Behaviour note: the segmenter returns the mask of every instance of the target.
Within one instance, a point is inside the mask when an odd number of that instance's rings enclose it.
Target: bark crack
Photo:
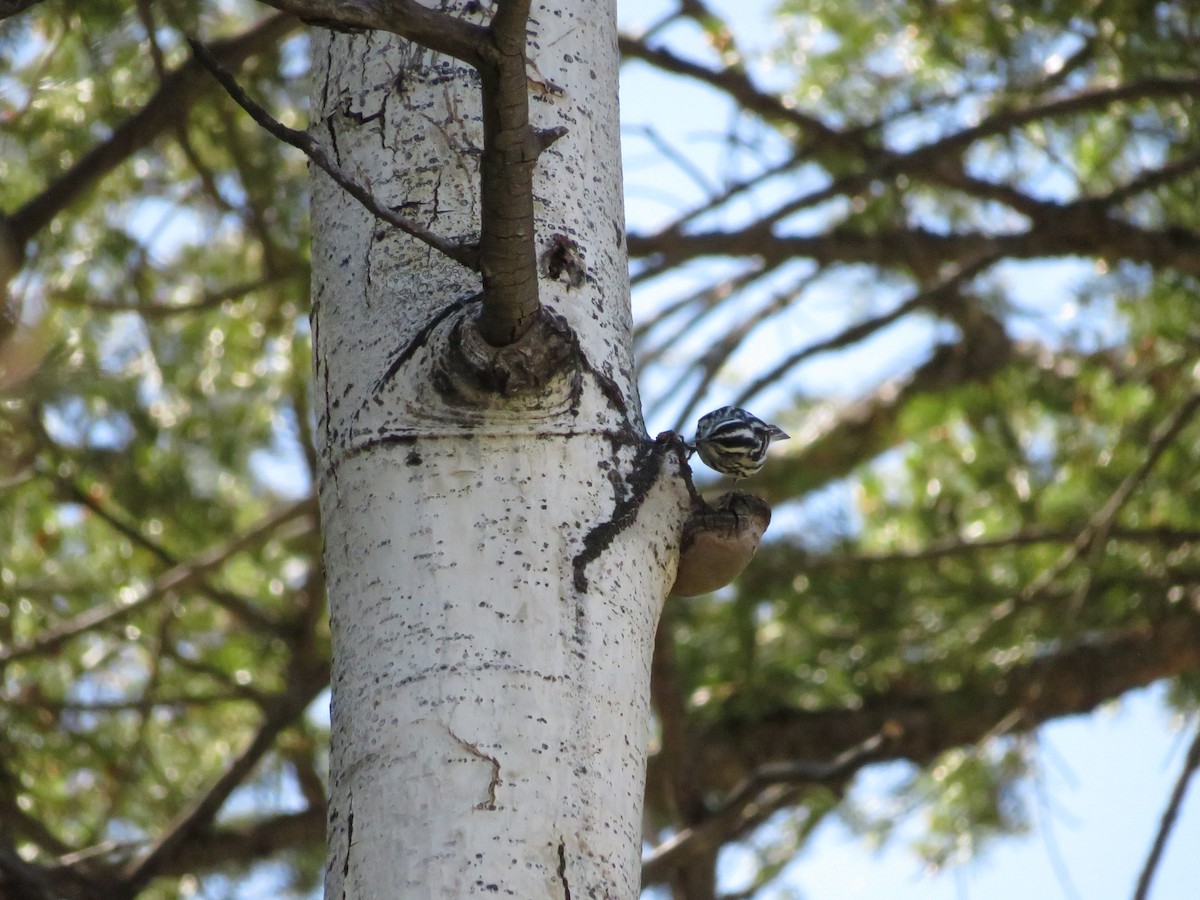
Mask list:
[[[447,724],[446,729],[449,735],[461,746],[476,758],[491,763],[492,773],[487,789],[488,797],[474,806],[475,810],[496,810],[496,790],[500,781],[500,765],[497,758],[482,751],[477,745],[466,740],[458,735]]]

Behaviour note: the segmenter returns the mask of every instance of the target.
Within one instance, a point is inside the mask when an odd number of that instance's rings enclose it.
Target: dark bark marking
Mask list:
[[[582,348],[578,348],[577,356],[580,368],[595,379],[596,385],[610,406],[623,417],[625,427],[633,433],[638,432],[630,418],[629,406],[621,389],[613,378],[595,367],[583,352]]]
[[[377,380],[373,390],[373,395],[377,395],[397,373],[400,369],[428,340],[430,336],[437,327],[450,316],[481,296],[478,294],[454,301],[434,315],[428,323],[420,329],[407,345],[402,348],[389,366],[385,373]]]
[[[354,819],[352,789],[348,789],[347,800],[348,811],[347,822],[347,843],[345,856],[342,867],[343,887],[343,900],[347,900],[348,894],[346,884],[348,880],[350,868],[350,857],[353,841]]]
[[[332,115],[325,118],[326,129],[329,135],[332,154],[334,160],[339,167],[342,163],[336,129]]]
[[[673,447],[682,442],[679,436],[672,432],[663,432],[652,442],[643,442],[634,458],[632,474],[626,479],[627,496],[617,501],[609,520],[593,527],[583,539],[583,549],[573,558],[574,586],[579,593],[586,593],[588,586],[586,566],[595,560],[609,547],[619,534],[635,521],[638,512],[658,478],[665,455]]]
[[[564,282],[568,288],[579,287],[588,279],[583,252],[578,243],[565,234],[556,233],[551,236],[550,246],[542,253],[539,261],[542,272],[548,279]]]
[[[353,98],[346,98],[341,105],[340,111],[342,116],[351,120],[360,126],[365,125],[383,118],[386,107],[382,105],[374,114],[367,114],[353,110],[352,108]]]
[[[562,883],[563,889],[563,900],[571,900],[571,892],[566,873],[566,860],[565,839],[560,838],[557,849],[559,863],[557,873]]]

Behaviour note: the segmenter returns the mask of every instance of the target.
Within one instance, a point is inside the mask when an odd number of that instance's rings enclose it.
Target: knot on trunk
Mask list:
[[[453,324],[440,370],[439,389],[447,403],[460,406],[494,406],[498,397],[509,398],[554,393],[554,382],[578,370],[578,347],[575,335],[564,317],[542,305],[531,325],[519,339],[502,347],[491,346],[482,336],[478,327],[478,307],[470,309]]]

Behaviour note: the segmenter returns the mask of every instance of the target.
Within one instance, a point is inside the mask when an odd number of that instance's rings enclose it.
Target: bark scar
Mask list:
[[[487,789],[488,795],[487,799],[475,805],[474,810],[496,810],[496,790],[500,780],[500,765],[497,758],[481,751],[478,746],[464,739],[455,733],[450,727],[446,726],[447,731],[455,741],[472,755],[491,764],[492,774]]]
[[[677,434],[668,431],[662,433],[652,442],[642,444],[633,463],[633,471],[626,481],[628,495],[616,503],[610,519],[592,528],[583,539],[583,549],[573,558],[574,586],[579,593],[585,593],[589,587],[585,570],[588,565],[599,557],[612,543],[621,532],[633,524],[640,509],[657,480],[667,451],[682,441]]]
[[[459,299],[454,301],[435,314],[427,324],[422,327],[406,346],[400,349],[385,372],[374,385],[373,394],[378,395],[411,357],[426,343],[436,327],[453,314],[480,297],[479,293],[468,297]]]

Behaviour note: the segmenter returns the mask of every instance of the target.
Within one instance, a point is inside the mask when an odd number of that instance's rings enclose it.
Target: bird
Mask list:
[[[694,439],[688,443],[689,457],[694,451],[708,467],[722,474],[732,476],[735,482],[758,472],[765,462],[769,445],[776,440],[788,439],[789,435],[777,426],[763,421],[742,408],[726,406],[705,414],[699,419]]]

